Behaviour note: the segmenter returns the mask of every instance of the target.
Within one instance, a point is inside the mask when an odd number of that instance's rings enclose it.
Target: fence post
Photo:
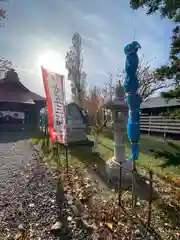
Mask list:
[[[133,161],[132,176],[132,207],[133,209],[136,205],[137,199],[135,192],[135,185],[136,175],[135,177],[136,173],[136,162],[134,158],[131,160]]]
[[[152,111],[151,114],[149,118],[149,123],[148,136],[150,136],[151,128],[151,123]]]
[[[166,138],[167,130],[168,128],[166,123],[164,123],[164,138]]]
[[[149,194],[148,209],[147,224],[147,225],[149,228],[151,223],[152,209],[152,201],[153,187],[153,174],[151,169],[149,172],[149,182],[150,180],[149,187]]]
[[[68,145],[65,145],[65,157],[66,161],[65,159],[66,163],[66,169],[68,175],[69,169],[69,165],[68,152]]]

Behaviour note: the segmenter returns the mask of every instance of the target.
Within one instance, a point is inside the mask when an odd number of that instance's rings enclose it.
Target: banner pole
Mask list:
[[[68,159],[69,161],[68,156],[68,145],[65,144],[65,152],[66,166],[67,175],[69,171],[69,163]]]

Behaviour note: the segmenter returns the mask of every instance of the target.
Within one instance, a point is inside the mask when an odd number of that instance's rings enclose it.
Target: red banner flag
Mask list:
[[[65,79],[64,75],[60,75],[53,72],[49,72],[49,71],[42,67],[42,74],[44,86],[47,102],[48,125],[48,132],[49,130],[50,137],[53,142],[58,141],[61,143],[66,144],[67,133],[66,120],[65,89],[64,87]]]

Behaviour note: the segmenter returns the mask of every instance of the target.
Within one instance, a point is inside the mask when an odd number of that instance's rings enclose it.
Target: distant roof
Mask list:
[[[32,92],[23,85],[20,81],[16,72],[12,70],[11,70],[9,71],[8,71],[6,76],[4,79],[0,79],[0,102],[11,102],[22,103],[35,104],[35,102],[40,102],[44,104],[45,104],[46,100],[45,98],[33,92]]]
[[[46,101],[46,98],[43,97],[33,92],[29,91],[29,94],[34,101]]]
[[[140,108],[143,109],[151,108],[166,107],[176,106],[180,106],[180,100],[178,99],[172,99],[168,101],[162,97],[153,97],[155,98],[150,98],[144,102],[142,103]]]
[[[0,87],[0,102],[5,102],[18,103],[35,104],[34,100],[32,98],[29,94],[29,92],[26,93],[17,91],[11,92],[12,91],[7,91],[7,90]]]

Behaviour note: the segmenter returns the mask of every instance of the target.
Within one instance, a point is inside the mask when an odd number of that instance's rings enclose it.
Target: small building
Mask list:
[[[39,125],[40,111],[41,108],[45,107],[46,103],[46,99],[31,91],[24,86],[20,81],[16,72],[12,69],[7,72],[6,76],[2,79],[0,79],[0,131],[12,131],[29,130],[33,130],[38,129]]]
[[[169,119],[168,118],[162,116],[162,114],[168,111],[172,111],[178,109],[180,106],[180,101],[176,99],[174,99],[167,101],[162,97],[157,97],[155,98],[151,98],[141,104],[140,128],[142,132],[146,132],[149,134],[155,134],[162,135],[165,137],[173,137],[179,138],[180,130],[180,121],[176,119],[177,120]]]
[[[141,110],[141,114],[146,115],[151,115],[156,116],[160,114],[160,113],[164,113],[168,111],[169,110],[174,110],[180,107],[180,100],[176,99],[172,99],[167,101],[167,100],[162,97],[153,97],[155,98],[150,98],[144,102],[142,103],[140,108]]]

